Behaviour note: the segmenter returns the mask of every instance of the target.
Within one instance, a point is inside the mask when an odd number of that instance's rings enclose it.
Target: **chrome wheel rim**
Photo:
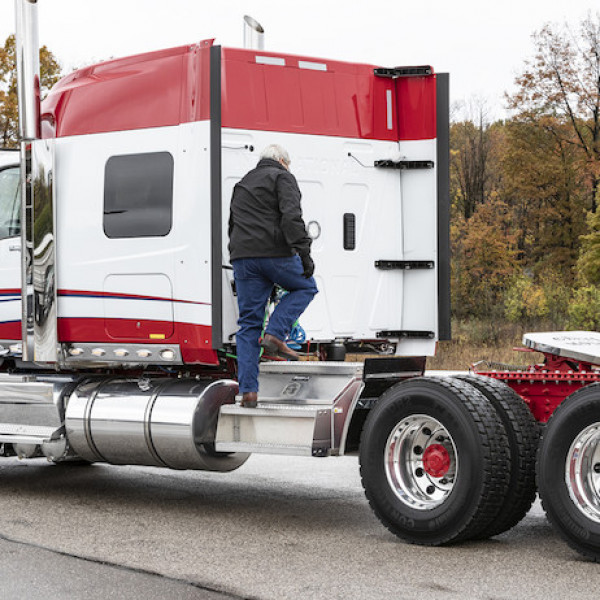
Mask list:
[[[386,443],[384,453],[385,472],[389,485],[399,499],[405,504],[417,510],[430,510],[442,504],[450,494],[454,486],[458,471],[458,458],[454,441],[446,428],[436,419],[428,415],[418,414],[406,418],[396,425],[390,434]]]
[[[565,474],[565,480],[571,498],[575,506],[587,517],[600,524],[600,423],[594,423],[583,430],[574,440],[567,455]]]

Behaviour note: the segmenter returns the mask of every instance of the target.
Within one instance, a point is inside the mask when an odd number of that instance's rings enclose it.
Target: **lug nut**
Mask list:
[[[431,485],[426,488],[426,492],[431,495],[432,494],[434,493],[435,489],[436,488],[432,485]]]
[[[430,436],[432,432],[431,431],[428,427],[424,427],[422,430],[422,433],[427,436]]]
[[[413,448],[413,452],[418,455],[421,455],[423,452],[423,448],[420,446],[416,446]]]
[[[415,470],[415,475],[418,477],[422,477],[424,474],[424,470],[420,467]]]
[[[440,435],[436,437],[436,441],[440,443],[444,442],[445,440],[444,436]]]
[[[594,472],[598,474],[600,474],[600,463],[595,463],[593,467]]]

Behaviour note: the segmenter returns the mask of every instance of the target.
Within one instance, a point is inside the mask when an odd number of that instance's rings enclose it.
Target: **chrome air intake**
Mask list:
[[[170,380],[153,380],[107,379],[80,384],[72,394],[67,403],[65,421],[67,438],[72,450],[83,459],[95,462],[166,467],[177,469],[191,469],[215,471],[231,471],[242,465],[250,455],[243,453],[217,453],[213,450],[220,405],[234,403],[238,385],[231,381],[199,381],[190,379]]]

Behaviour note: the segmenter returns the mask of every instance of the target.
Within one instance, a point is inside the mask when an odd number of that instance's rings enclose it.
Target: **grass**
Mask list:
[[[449,341],[449,342],[439,342],[436,356],[428,358],[426,368],[436,370],[466,370],[479,361],[490,363],[489,369],[499,368],[499,364],[523,367],[540,362],[543,356],[539,353],[521,352],[514,350],[515,347],[523,347],[519,339],[517,341],[491,345],[487,344]]]
[[[427,358],[427,368],[433,370],[467,370],[475,363],[482,361],[498,365],[503,364],[519,367],[523,367],[541,362],[544,355],[537,353],[516,351],[515,348],[523,348],[522,337],[526,331],[544,331],[555,329],[541,324],[527,328],[505,323],[500,324],[473,320],[469,321],[460,321],[454,320],[452,326],[452,341],[439,341],[436,356]],[[348,355],[347,360],[352,361],[365,359],[363,355]]]
[[[452,340],[439,342],[436,356],[428,359],[428,369],[452,370],[456,369],[463,370],[480,361],[495,364],[505,364],[514,366],[523,367],[540,362],[543,357],[540,353],[515,350],[524,348],[522,341],[523,334],[528,331],[538,331],[549,330],[545,324],[539,324],[528,328],[508,323],[470,320],[465,321],[454,320],[452,324]]]

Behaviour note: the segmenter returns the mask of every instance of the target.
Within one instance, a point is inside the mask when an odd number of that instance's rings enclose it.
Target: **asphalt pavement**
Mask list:
[[[561,541],[549,525],[538,502],[514,530],[490,540],[440,548],[419,547],[402,543],[384,528],[370,510],[361,488],[356,457],[306,458],[255,455],[234,473],[179,472],[143,467],[53,465],[41,460],[0,459],[0,599],[178,598],[292,600],[325,599],[512,599],[597,599],[600,582],[600,565],[584,560]]]
[[[81,558],[42,548],[30,543],[22,543],[0,538],[0,597],[7,599],[45,600],[52,599],[77,599],[98,600],[117,599],[146,600],[156,598],[163,600],[226,600],[237,597],[204,589],[199,585],[193,583],[170,579],[161,575]]]

